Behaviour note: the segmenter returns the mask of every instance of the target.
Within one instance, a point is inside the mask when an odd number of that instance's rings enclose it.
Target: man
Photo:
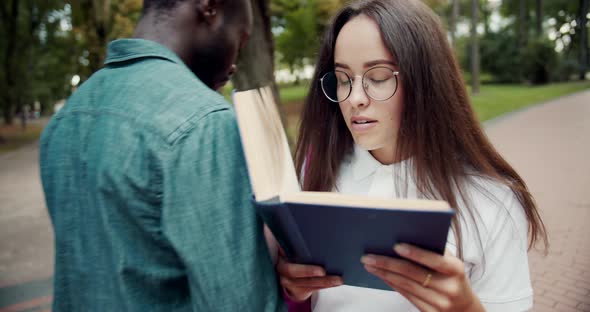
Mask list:
[[[83,84],[45,129],[41,142],[41,175],[47,203],[54,227],[56,252],[53,311],[276,311],[284,308],[264,238],[261,221],[257,218],[251,203],[251,193],[233,109],[214,90],[224,85],[233,71],[238,49],[247,40],[252,24],[251,8],[248,0],[145,0],[143,14],[133,39],[118,40],[109,45],[105,67]]]

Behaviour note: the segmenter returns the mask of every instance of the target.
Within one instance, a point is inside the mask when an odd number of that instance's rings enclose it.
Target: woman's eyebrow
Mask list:
[[[375,60],[367,62],[363,64],[364,68],[374,67],[373,66],[386,64],[387,65],[395,66],[398,65],[394,62],[390,60],[382,59],[377,59],[379,60]],[[342,63],[335,62],[334,65],[335,68],[339,68],[338,67],[346,69],[350,69],[351,68],[347,65]]]
[[[339,63],[336,62],[334,65],[336,67],[340,67],[346,69],[350,69],[350,67],[349,66],[345,64]]]
[[[371,67],[378,65],[387,64],[387,65],[396,66],[396,63],[392,61],[383,59],[378,59],[380,60],[375,60],[364,63],[364,67],[366,68]]]

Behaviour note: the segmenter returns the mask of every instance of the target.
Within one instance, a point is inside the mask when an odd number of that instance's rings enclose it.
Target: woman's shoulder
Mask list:
[[[472,200],[476,200],[480,202],[486,202],[493,206],[497,206],[501,203],[515,196],[513,190],[505,183],[495,178],[484,175],[472,173],[467,175],[464,181],[464,186],[463,190],[470,196]]]
[[[502,229],[508,230],[507,225],[521,233],[527,228],[527,221],[525,212],[520,201],[514,191],[505,183],[491,177],[473,174],[466,177],[465,186],[462,191],[465,199],[461,201],[462,208],[469,206],[469,219],[474,220],[477,227],[490,238],[494,236],[496,232]]]

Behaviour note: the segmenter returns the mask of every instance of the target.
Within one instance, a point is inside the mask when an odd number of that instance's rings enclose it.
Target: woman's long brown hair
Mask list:
[[[353,150],[354,142],[340,112],[339,106],[329,101],[322,92],[319,80],[323,74],[334,69],[334,48],[336,39],[343,26],[354,17],[363,14],[373,19],[379,25],[385,45],[397,61],[404,91],[404,108],[397,143],[396,160],[412,155],[412,174],[419,193],[426,198],[446,200],[457,212],[453,224],[460,258],[462,258],[462,237],[458,219],[469,215],[473,217],[473,209],[466,203],[467,211],[458,211],[458,202],[470,203],[461,189],[469,176],[475,175],[490,178],[508,186],[513,192],[525,211],[529,226],[529,248],[533,247],[538,240],[542,240],[546,251],[548,245],[547,234],[534,201],[524,181],[493,147],[484,133],[472,109],[459,68],[438,17],[426,6],[417,0],[371,0],[353,2],[338,13],[324,36],[309,93],[305,102],[295,155],[296,167],[301,179],[304,173],[302,188],[307,191],[333,191],[341,164]]]

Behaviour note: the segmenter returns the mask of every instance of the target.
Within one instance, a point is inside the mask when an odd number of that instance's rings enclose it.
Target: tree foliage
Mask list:
[[[124,0],[118,1],[98,0],[8,0],[0,2],[0,55],[2,70],[0,74],[0,106],[5,123],[12,123],[14,114],[26,105],[32,107],[35,102],[39,102],[44,111],[50,110],[54,102],[69,95],[72,89],[70,83],[73,75],[80,75],[83,79],[102,66],[107,42],[113,39],[130,36],[141,11],[142,0]]]
[[[53,102],[66,98],[72,91],[71,80],[74,75],[79,75],[82,81],[103,66],[107,43],[114,39],[130,36],[141,13],[142,0],[2,0],[0,4],[0,106],[4,122],[12,122],[14,114],[24,106],[39,102],[44,110],[50,110]],[[502,0],[497,13],[491,0],[476,0],[479,4],[479,34],[482,71],[498,81],[541,83],[585,76],[589,61],[588,44],[588,0]],[[333,16],[348,0],[251,0],[255,6],[263,4],[269,15],[261,37],[268,45],[250,47],[250,54],[274,59],[275,64],[255,66],[262,63],[257,58],[245,57],[241,59],[241,68],[249,68],[249,76],[258,69],[268,81],[269,71],[279,67],[295,70],[312,63],[316,56],[322,34]],[[458,25],[466,29],[471,17],[471,0],[422,0],[440,16],[447,29],[452,30]],[[469,68],[470,54],[465,31],[451,34],[458,58],[465,68]],[[502,27],[493,27],[492,16],[499,13],[502,19]],[[264,54],[257,53],[255,49],[264,49]]]
[[[45,52],[41,47],[48,42],[45,37],[48,29],[47,19],[50,13],[58,7],[59,1],[48,0],[42,1],[29,0],[25,1],[14,0],[0,1],[0,48],[0,54],[2,61],[2,73],[0,77],[0,104],[5,122],[11,124],[15,111],[21,109],[30,97],[36,83],[37,73],[39,62]]]
[[[276,42],[278,61],[292,70],[299,69],[314,59],[318,51],[321,37],[332,16],[342,7],[346,0],[271,0],[272,27]]]

